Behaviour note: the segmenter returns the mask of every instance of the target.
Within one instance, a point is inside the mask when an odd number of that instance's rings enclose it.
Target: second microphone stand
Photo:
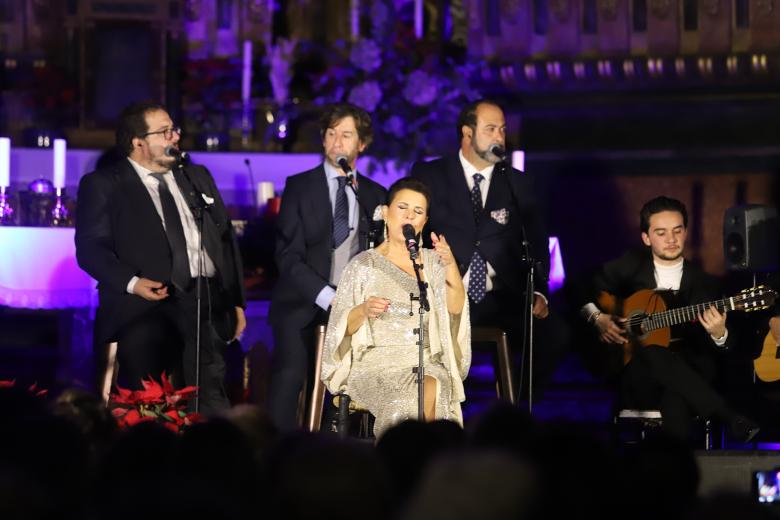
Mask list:
[[[430,311],[430,305],[427,296],[427,283],[423,281],[421,275],[422,265],[417,263],[416,259],[418,255],[416,252],[410,251],[410,256],[417,280],[419,291],[419,296],[415,298],[414,293],[410,293],[410,316],[413,315],[413,308],[412,304],[416,299],[419,303],[419,327],[413,331],[419,337],[417,342],[419,358],[417,367],[412,370],[417,373],[418,398],[418,421],[424,421],[424,341],[425,337],[424,322],[424,313]]]

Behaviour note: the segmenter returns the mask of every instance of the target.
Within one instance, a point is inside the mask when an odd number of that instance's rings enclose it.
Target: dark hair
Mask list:
[[[463,138],[462,129],[463,126],[467,126],[473,129],[476,129],[477,121],[477,110],[479,106],[485,104],[494,106],[500,109],[501,107],[495,102],[489,99],[481,99],[470,103],[462,109],[458,117],[456,131],[459,144]]]
[[[650,217],[655,214],[665,211],[679,212],[683,218],[683,224],[687,229],[688,220],[688,216],[686,208],[684,204],[676,199],[663,196],[659,196],[645,203],[640,212],[640,230],[645,233],[648,233],[650,225]]]
[[[145,117],[147,113],[160,110],[165,112],[165,107],[158,103],[146,101],[129,104],[131,105],[125,107],[119,117],[119,121],[116,130],[116,146],[118,150],[128,156],[130,155],[133,149],[133,138],[140,137],[149,130]]]
[[[425,197],[427,206],[427,213],[430,214],[431,194],[430,188],[424,182],[412,177],[403,177],[392,184],[388,191],[387,202],[388,206],[392,202],[398,192],[402,190],[407,189],[421,194]]]
[[[324,137],[326,131],[336,126],[343,119],[350,116],[354,119],[359,138],[362,143],[367,146],[373,141],[373,132],[371,119],[368,113],[363,109],[351,104],[345,103],[329,104],[320,118],[320,132],[321,138]]]

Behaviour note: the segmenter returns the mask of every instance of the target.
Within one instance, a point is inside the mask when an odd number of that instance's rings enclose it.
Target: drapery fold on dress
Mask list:
[[[360,390],[360,403],[375,415],[377,422],[375,429],[383,429],[398,420],[417,417],[388,409],[387,386],[380,383],[397,369],[409,370],[416,365],[417,354],[416,335],[412,335],[412,327],[419,327],[418,305],[412,308],[408,292],[418,295],[416,279],[393,264],[375,249],[360,253],[351,260],[344,270],[332,306],[325,339],[321,375],[322,380],[332,394],[344,392],[355,397],[349,389]],[[463,381],[468,373],[471,361],[471,337],[467,297],[461,315],[452,315],[447,311],[445,270],[435,252],[429,248],[421,251],[431,310],[426,315],[426,374],[438,379],[438,396],[448,396],[447,402],[437,406],[437,418],[453,420],[462,425],[462,413],[460,403],[465,400]],[[345,336],[349,312],[357,305],[362,304],[369,296],[384,297],[391,299],[391,309],[376,320],[366,320],[352,336]],[[405,386],[405,390],[413,390],[413,394],[406,396],[407,401],[416,399],[416,388]],[[370,366],[377,360],[381,360],[379,366]],[[399,403],[404,396],[393,396]],[[392,413],[392,418],[380,416]]]

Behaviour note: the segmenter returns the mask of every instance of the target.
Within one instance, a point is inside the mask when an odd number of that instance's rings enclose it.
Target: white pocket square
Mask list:
[[[373,213],[372,218],[373,221],[381,221],[383,220],[382,209],[382,205],[377,205]]]
[[[492,210],[490,213],[491,218],[499,224],[503,225],[507,225],[509,221],[509,211],[505,208],[500,208],[502,209]]]

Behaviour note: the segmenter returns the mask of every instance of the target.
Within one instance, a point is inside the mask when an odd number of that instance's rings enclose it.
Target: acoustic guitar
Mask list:
[[[768,383],[780,380],[780,348],[770,330],[767,334],[764,340],[762,350],[760,356],[754,360],[754,369],[758,378],[763,381]]]
[[[682,323],[698,321],[698,315],[710,307],[714,307],[719,311],[754,311],[768,308],[773,304],[777,295],[773,290],[764,286],[758,286],[741,291],[733,297],[678,308],[668,309],[663,295],[669,291],[658,291],[650,289],[638,291],[621,302],[612,295],[603,292],[597,300],[599,307],[607,313],[628,318],[624,325],[630,341],[624,345],[623,356],[624,365],[630,361],[636,346],[658,345],[667,348],[671,339],[671,327]]]

